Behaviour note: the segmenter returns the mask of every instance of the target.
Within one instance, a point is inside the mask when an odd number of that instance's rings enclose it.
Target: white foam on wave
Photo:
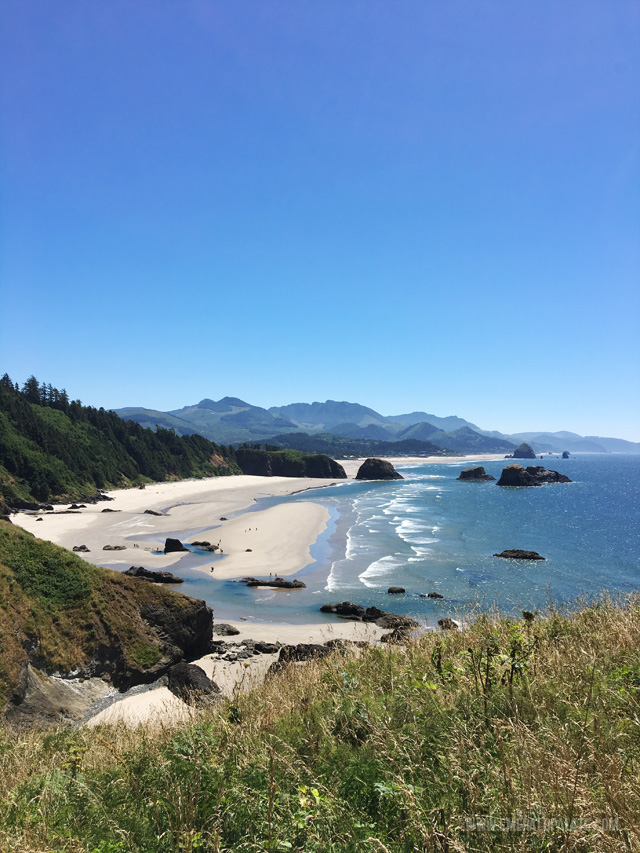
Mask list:
[[[381,585],[375,581],[394,572],[394,570],[402,566],[403,560],[398,559],[398,555],[388,555],[375,561],[369,565],[367,569],[358,576],[361,583],[370,588],[374,588]]]

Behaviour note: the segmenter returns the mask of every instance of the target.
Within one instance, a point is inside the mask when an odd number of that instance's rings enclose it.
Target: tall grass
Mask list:
[[[70,851],[152,853],[206,851],[323,851],[449,851],[636,851],[640,849],[640,596],[620,601],[604,600],[517,621],[484,614],[465,632],[427,635],[405,646],[374,647],[355,657],[337,655],[324,661],[289,667],[257,689],[202,713],[190,725],[129,729],[123,726],[0,735],[0,851],[23,853]]]

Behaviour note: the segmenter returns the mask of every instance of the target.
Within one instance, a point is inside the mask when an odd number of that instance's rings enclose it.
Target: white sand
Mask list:
[[[165,537],[179,531],[198,530],[197,534],[186,536],[185,542],[204,540],[216,544],[220,541],[225,558],[215,562],[215,577],[225,579],[256,573],[292,574],[311,562],[309,549],[326,525],[330,513],[324,506],[312,503],[285,504],[234,518],[228,517],[251,506],[258,497],[288,495],[299,491],[330,485],[336,481],[305,478],[264,477],[241,475],[232,477],[153,484],[141,489],[116,490],[107,493],[114,500],[87,506],[77,514],[45,513],[35,515],[20,513],[13,516],[14,522],[41,538],[70,549],[75,545],[86,545],[90,552],[79,554],[96,565],[120,563],[124,566],[142,563],[150,569],[162,569],[178,562],[183,553],[157,554],[152,550],[164,548]],[[125,545],[125,551],[102,551],[105,545]],[[145,514],[145,508],[162,513],[158,516]]]

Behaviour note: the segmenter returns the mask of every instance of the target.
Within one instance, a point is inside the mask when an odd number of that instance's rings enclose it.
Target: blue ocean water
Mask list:
[[[414,615],[429,623],[444,615],[463,615],[472,608],[497,606],[508,612],[543,607],[551,601],[561,604],[585,594],[628,592],[640,588],[640,456],[613,454],[581,454],[566,460],[545,455],[544,465],[567,475],[574,482],[519,489],[498,487],[495,483],[457,482],[459,472],[473,463],[455,461],[398,467],[405,480],[387,482],[348,482],[287,497],[285,502],[314,501],[327,505],[332,512],[329,527],[313,548],[314,563],[296,575],[307,583],[307,589],[293,592],[250,589],[229,581],[216,581],[196,572],[179,570],[187,579],[183,591],[206,600],[214,607],[216,618],[246,618],[250,620],[297,622],[326,621],[318,609],[321,603],[348,600]],[[547,559],[543,562],[505,560],[491,556],[507,548],[536,550]],[[485,461],[484,468],[497,478],[508,460]],[[389,596],[386,591],[391,584],[406,588],[405,596]],[[432,590],[444,596],[443,602],[419,597]],[[255,505],[258,510],[283,499],[267,499]]]

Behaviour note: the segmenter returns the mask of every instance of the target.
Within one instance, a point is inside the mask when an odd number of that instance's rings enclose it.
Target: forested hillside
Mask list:
[[[61,391],[32,377],[20,388],[6,373],[0,380],[0,510],[5,513],[8,507],[25,507],[31,502],[43,502],[58,498],[89,499],[100,489],[124,487],[148,482],[245,473],[286,476],[315,477],[344,477],[344,472],[332,459],[312,453],[277,453],[277,449],[241,451],[212,442],[200,435],[177,435],[173,429],[158,428],[154,431],[133,421],[123,420],[113,412],[84,405],[78,400],[70,400],[65,390]]]
[[[233,450],[217,445],[198,435],[178,436],[171,430],[159,429],[155,432],[132,421],[124,421],[114,413],[81,404],[78,400],[70,400],[67,393],[30,377],[21,389],[5,374],[0,380],[0,495],[7,504],[18,505],[25,500],[45,501],[56,496],[81,497],[103,488],[130,485],[144,482],[239,473]]]

